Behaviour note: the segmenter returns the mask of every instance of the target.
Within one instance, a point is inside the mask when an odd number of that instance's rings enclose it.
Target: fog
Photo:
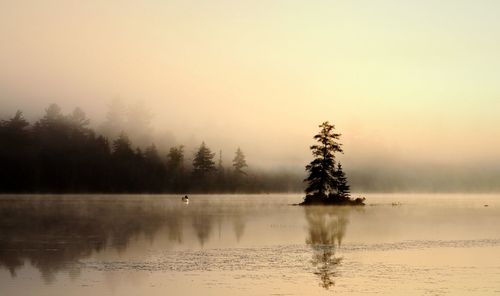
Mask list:
[[[215,152],[222,150],[223,162],[229,166],[237,148],[242,147],[251,170],[286,171],[301,176],[311,156],[308,148],[319,123],[326,120],[335,124],[342,137],[345,154],[340,157],[355,189],[384,191],[409,190],[459,190],[488,191],[500,189],[496,181],[500,175],[500,87],[497,80],[500,75],[500,22],[495,13],[500,7],[495,1],[422,1],[412,4],[386,0],[375,5],[370,1],[326,1],[311,5],[304,1],[235,3],[231,1],[199,2],[171,1],[149,1],[140,5],[132,1],[96,1],[74,2],[46,1],[0,1],[0,118],[12,117],[19,108],[31,122],[39,119],[50,103],[58,103],[66,114],[78,106],[85,111],[94,129],[102,132],[112,103],[121,102],[124,114],[136,114],[131,118],[145,120],[128,124],[128,131],[135,145],[157,144],[163,154],[172,146],[185,145],[188,158],[203,141]]]

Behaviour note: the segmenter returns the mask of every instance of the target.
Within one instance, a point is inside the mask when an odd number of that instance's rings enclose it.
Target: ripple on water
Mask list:
[[[293,271],[312,271],[311,260],[312,248],[307,245],[280,245],[276,246],[248,248],[216,248],[203,250],[193,249],[174,251],[166,251],[152,255],[148,258],[140,261],[120,260],[86,260],[81,262],[84,267],[99,270],[126,270],[159,271],[188,272],[201,271],[205,272],[214,271],[257,271],[265,269]],[[478,240],[453,240],[447,241],[437,240],[407,241],[391,243],[369,244],[346,244],[339,248],[336,248],[337,256],[355,252],[388,251],[439,248],[464,248],[500,246],[500,239],[480,239]],[[383,268],[392,268],[392,266],[382,266],[378,267],[382,274],[393,275],[394,270],[383,270]],[[399,274],[405,270],[398,270]]]

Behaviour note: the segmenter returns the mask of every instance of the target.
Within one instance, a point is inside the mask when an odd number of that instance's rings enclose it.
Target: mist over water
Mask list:
[[[265,1],[105,0],[66,1],[0,0],[0,296],[204,295],[488,295],[500,295],[500,83],[500,0],[407,0]]]
[[[498,292],[500,234],[498,230],[500,198],[496,195],[470,195],[456,194],[438,195],[384,194],[367,196],[370,202],[366,207],[294,207],[288,205],[301,201],[301,195],[192,195],[189,204],[182,203],[177,195],[4,195],[0,197],[0,291],[5,295],[66,295],[69,288],[73,296],[91,292],[95,295],[134,294],[163,295],[166,289],[176,295],[204,293],[211,295],[244,295],[267,294],[278,291],[292,295],[329,295],[333,292],[342,295],[362,294],[378,292],[390,295],[437,293],[490,295]]]

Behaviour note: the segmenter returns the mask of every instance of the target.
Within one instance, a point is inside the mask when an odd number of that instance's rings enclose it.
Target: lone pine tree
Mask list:
[[[335,126],[326,121],[319,125],[320,131],[314,137],[318,144],[310,146],[314,158],[306,167],[309,176],[304,180],[308,184],[305,190],[306,196],[302,204],[363,204],[363,199],[350,200],[350,189],[345,175],[340,164],[336,167],[336,153],[343,153],[342,145],[339,141],[341,134],[335,132]]]
[[[326,121],[319,125],[321,131],[313,137],[319,143],[310,147],[314,158],[306,167],[306,170],[309,174],[305,181],[309,183],[305,191],[307,195],[306,198],[321,199],[326,199],[329,194],[337,191],[337,186],[335,153],[342,153],[343,151],[341,145],[338,141],[341,135],[341,134],[334,132],[335,126]]]

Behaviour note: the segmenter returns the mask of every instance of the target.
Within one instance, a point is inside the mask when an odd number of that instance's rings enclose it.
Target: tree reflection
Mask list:
[[[172,216],[174,212],[170,213],[154,207],[145,203],[107,202],[77,202],[68,200],[60,201],[8,201],[2,200],[0,204],[0,265],[8,269],[12,276],[16,276],[16,271],[27,262],[40,271],[43,279],[48,283],[52,282],[56,272],[61,271],[67,271],[70,277],[77,277],[80,273],[81,265],[79,261],[105,249],[111,249],[120,252],[126,250],[131,240],[140,236],[151,239],[155,236],[160,228],[166,224],[166,217]],[[168,224],[171,233],[182,233],[178,228],[180,224]],[[177,239],[178,235],[172,236]]]
[[[81,260],[105,250],[113,250],[117,252],[125,252],[130,246],[130,242],[142,239],[152,242],[159,236],[167,237],[167,243],[183,244],[185,240],[186,228],[191,227],[195,233],[187,231],[188,239],[197,240],[200,246],[204,246],[213,234],[214,223],[232,223],[238,241],[243,234],[245,225],[242,209],[236,208],[226,208],[207,204],[196,207],[188,207],[175,203],[165,204],[164,200],[132,200],[122,199],[62,198],[45,196],[43,199],[31,198],[0,199],[0,266],[9,270],[11,276],[15,277],[18,270],[27,263],[39,270],[45,282],[50,283],[54,281],[56,272],[64,271],[72,278],[78,277],[82,267]]]
[[[320,278],[320,285],[327,290],[335,284],[334,279],[337,275],[337,267],[343,258],[336,256],[336,249],[340,246],[345,235],[348,222],[347,213],[349,209],[329,206],[309,206],[305,208],[305,215],[308,225],[308,236],[305,241],[313,249],[312,264],[315,269],[314,273]]]
[[[207,242],[209,238],[212,233],[214,218],[212,215],[202,212],[199,213],[193,216],[193,218],[192,225],[194,229],[199,242],[201,246],[204,246],[205,242]]]
[[[232,215],[231,219],[232,221],[233,229],[237,242],[240,242],[245,230],[245,225],[246,223],[241,213],[237,212],[236,213]]]

